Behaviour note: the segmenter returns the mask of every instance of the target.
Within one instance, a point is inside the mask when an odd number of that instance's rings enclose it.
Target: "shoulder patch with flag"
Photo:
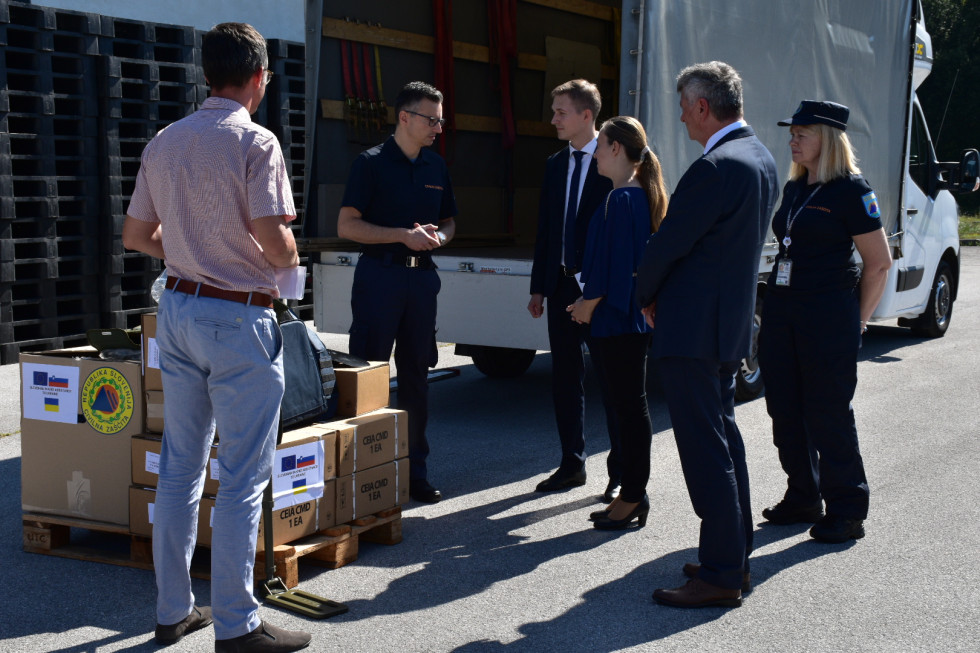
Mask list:
[[[867,214],[871,217],[876,219],[881,217],[880,209],[876,195],[873,190],[872,191],[862,196],[862,200]]]

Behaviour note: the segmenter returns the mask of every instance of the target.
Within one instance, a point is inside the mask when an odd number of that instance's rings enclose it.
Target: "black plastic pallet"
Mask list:
[[[102,30],[102,21],[100,15],[96,14],[41,6],[28,3],[0,0],[0,24],[7,24],[47,31],[58,30],[90,35],[99,35]]]
[[[87,345],[87,339],[84,334],[62,337],[38,338],[14,342],[12,333],[7,333],[9,324],[0,324],[0,360],[0,364],[14,364],[18,362],[20,353],[40,352]]]

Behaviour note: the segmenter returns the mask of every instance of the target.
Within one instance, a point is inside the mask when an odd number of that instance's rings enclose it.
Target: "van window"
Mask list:
[[[930,186],[929,179],[934,157],[931,144],[919,106],[913,104],[909,162],[909,173],[913,181],[925,194],[929,194]]]

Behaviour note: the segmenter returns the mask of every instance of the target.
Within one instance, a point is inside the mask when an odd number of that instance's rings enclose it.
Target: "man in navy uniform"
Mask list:
[[[535,487],[540,493],[585,485],[585,403],[584,388],[585,366],[583,347],[589,340],[589,326],[573,322],[565,309],[582,295],[576,276],[581,267],[589,221],[613,187],[610,179],[599,175],[593,156],[597,142],[596,119],[601,107],[601,97],[596,86],[583,78],[561,84],[552,91],[553,123],[556,127],[558,137],[570,143],[548,159],[541,193],[538,228],[533,261],[528,309],[533,318],[540,318],[546,309],[553,370],[552,379],[553,398],[562,456],[558,470]],[[608,482],[603,499],[610,503],[619,493],[621,472],[618,427],[612,416],[606,389],[601,387],[610,439],[610,452],[607,458]],[[602,366],[602,360],[590,346],[593,367]]]
[[[370,360],[389,360],[394,344],[398,386],[397,407],[408,412],[410,475],[410,496],[420,502],[435,503],[441,499],[441,493],[428,482],[426,460],[429,448],[425,433],[428,415],[428,368],[436,364],[436,302],[441,283],[431,257],[431,250],[444,246],[454,236],[457,208],[445,160],[429,149],[444,126],[441,92],[424,82],[410,82],[399,92],[394,105],[396,120],[395,133],[383,143],[360,154],[352,166],[338,219],[338,236],[363,244],[355,272],[351,302],[353,317],[349,344],[350,354]]]
[[[638,271],[637,296],[653,331],[652,356],[657,359],[682,467],[695,512],[701,520],[699,564],[687,563],[682,571],[693,579],[677,589],[659,589],[653,594],[656,602],[680,607],[739,606],[742,588],[749,590],[748,557],[752,548],[752,522],[744,445],[734,417],[735,375],[742,359],[750,353],[758,263],[778,190],[774,160],[742,118],[742,82],[736,70],[718,61],[686,67],[677,78],[682,117],[691,139],[704,146],[704,153],[684,174],[670,199],[667,214],[659,231],[651,237]]]

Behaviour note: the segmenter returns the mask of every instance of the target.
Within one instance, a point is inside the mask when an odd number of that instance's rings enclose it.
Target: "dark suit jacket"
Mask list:
[[[750,354],[759,260],[778,190],[774,159],[749,127],[745,126],[727,134],[706,154],[693,163],[681,179],[670,199],[667,214],[660,229],[649,241],[638,271],[637,295],[642,307],[656,301],[655,327],[651,352],[654,358],[676,356],[734,362]]]
[[[547,159],[544,181],[540,195],[538,228],[533,259],[530,290],[531,294],[540,293],[549,298],[554,292],[558,281],[559,267],[561,263],[566,189],[570,153],[567,145]],[[584,253],[589,221],[598,207],[604,203],[606,195],[612,188],[612,181],[598,174],[595,158],[592,157],[578,207],[575,228],[575,264],[566,264],[580,270]]]

